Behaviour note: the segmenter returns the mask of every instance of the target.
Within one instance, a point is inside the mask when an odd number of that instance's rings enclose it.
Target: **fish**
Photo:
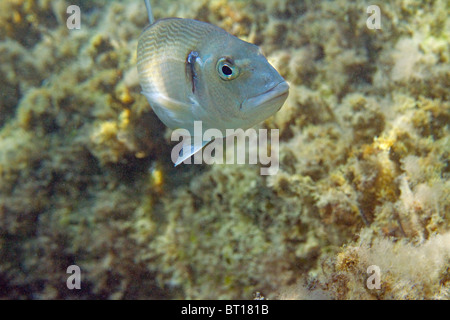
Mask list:
[[[149,0],[145,0],[150,24],[142,32],[138,40],[137,53],[137,69],[142,93],[147,99],[154,112],[163,123],[171,129],[186,129],[195,139],[194,122],[201,121],[203,131],[210,129],[218,129],[225,138],[227,129],[248,129],[270,117],[282,107],[289,94],[289,84],[268,61],[258,46],[240,39],[221,28],[212,24],[192,19],[172,17],[154,20]],[[182,148],[175,163],[176,166],[203,148],[209,141],[193,139],[192,145]]]

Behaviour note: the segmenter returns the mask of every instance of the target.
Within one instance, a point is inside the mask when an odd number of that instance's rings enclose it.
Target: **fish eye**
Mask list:
[[[231,80],[236,78],[239,74],[239,68],[233,64],[233,62],[226,58],[222,58],[218,60],[217,65],[217,71],[220,77],[224,80]]]

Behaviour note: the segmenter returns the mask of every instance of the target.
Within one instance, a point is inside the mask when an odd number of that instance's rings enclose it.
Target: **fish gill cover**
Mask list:
[[[0,298],[219,299],[251,299],[256,292],[272,299],[450,299],[450,246],[449,119],[449,38],[448,1],[395,0],[380,3],[381,28],[367,28],[369,2],[271,0],[151,1],[156,19],[175,16],[206,21],[261,47],[269,61],[290,84],[290,95],[282,109],[257,127],[279,130],[279,170],[276,175],[260,176],[259,165],[182,165],[174,168],[170,158],[170,132],[154,114],[140,90],[136,68],[136,51],[138,36],[149,21],[141,1],[71,1],[81,9],[81,29],[67,29],[67,1],[2,0],[0,6]],[[80,290],[67,289],[68,266],[79,266],[82,277]]]

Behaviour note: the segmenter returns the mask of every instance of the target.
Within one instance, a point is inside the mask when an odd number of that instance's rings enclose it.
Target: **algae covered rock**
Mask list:
[[[143,1],[72,1],[81,8],[81,30],[66,29],[66,1],[1,0],[0,10],[0,298],[49,299],[252,299],[256,292],[271,299],[450,299],[449,262],[450,194],[449,171],[450,80],[448,3],[439,0],[429,2],[394,0],[381,3],[381,29],[369,29],[366,24],[368,3],[343,1],[319,2],[276,0],[152,1],[156,18],[175,16],[205,20],[260,46],[272,64],[290,84],[290,96],[281,110],[258,127],[279,130],[279,169],[276,175],[260,176],[260,165],[182,165],[174,168],[170,158],[173,145],[169,132],[154,114],[141,92],[135,67],[137,38],[147,22]],[[82,274],[82,290],[67,289],[67,266],[78,265]]]

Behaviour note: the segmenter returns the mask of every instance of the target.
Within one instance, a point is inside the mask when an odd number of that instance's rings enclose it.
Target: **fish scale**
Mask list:
[[[184,80],[185,74],[178,71],[180,70],[179,63],[184,66],[187,55],[195,48],[196,43],[209,33],[208,28],[200,28],[193,24],[182,23],[182,19],[170,18],[156,22],[152,27],[147,29],[141,37],[138,47],[138,55],[140,58],[138,64],[138,68],[144,80],[140,82],[143,90],[150,92],[158,91],[178,99],[182,99],[187,97],[182,95],[186,89],[168,85],[174,82],[180,83]]]

